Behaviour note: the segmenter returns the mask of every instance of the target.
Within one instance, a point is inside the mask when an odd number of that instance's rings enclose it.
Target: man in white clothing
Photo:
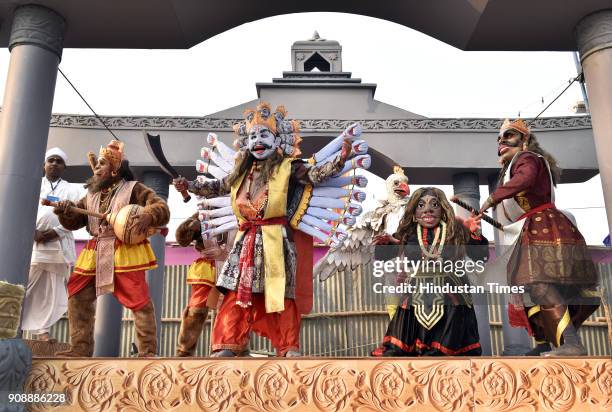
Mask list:
[[[53,207],[40,205],[39,202],[30,271],[23,310],[22,329],[32,332],[35,339],[44,340],[49,340],[49,330],[52,325],[57,322],[66,311],[67,307],[67,299],[66,282],[70,273],[70,267],[74,264],[76,257],[73,233],[60,225],[57,215],[53,213]],[[78,201],[80,197],[79,191],[61,178],[67,164],[67,156],[61,149],[54,147],[46,152],[44,167],[45,175],[42,179],[40,197],[54,201],[65,200]]]

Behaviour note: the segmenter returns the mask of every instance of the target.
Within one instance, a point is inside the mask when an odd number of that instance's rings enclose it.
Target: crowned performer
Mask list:
[[[76,257],[73,233],[63,227],[54,213],[52,207],[39,204],[30,269],[23,310],[22,329],[31,331],[35,339],[42,340],[50,340],[49,329],[66,313],[68,298],[65,284],[70,272],[70,266],[74,264]],[[63,200],[78,201],[80,197],[79,191],[62,178],[68,158],[65,152],[57,147],[48,150],[45,156],[44,169],[45,174],[41,183],[40,197],[55,200]]]
[[[175,180],[177,190],[188,190],[200,196],[211,197],[231,193],[231,206],[239,222],[239,230],[226,262],[217,278],[217,286],[225,295],[214,324],[213,343],[214,356],[234,356],[246,350],[251,330],[270,339],[279,356],[299,356],[299,342],[301,306],[299,293],[312,290],[312,239],[290,223],[288,209],[297,189],[320,183],[343,171],[344,164],[351,152],[351,142],[347,137],[342,144],[342,150],[327,161],[317,165],[308,164],[297,158],[299,140],[297,122],[285,120],[286,110],[279,106],[273,114],[268,104],[262,103],[255,109],[245,111],[245,122],[238,124],[234,129],[238,137],[236,145],[239,149],[233,168],[229,174],[221,179],[188,182],[183,178]],[[313,299],[311,294],[303,299]],[[302,252],[309,247],[310,253]]]
[[[577,328],[599,307],[593,289],[597,282],[596,270],[588,252],[584,238],[575,225],[566,215],[557,209],[554,203],[554,188],[559,179],[559,170],[555,159],[541,148],[535,136],[525,122],[520,119],[513,121],[505,119],[497,136],[499,161],[502,166],[497,188],[486,200],[481,207],[481,213],[494,206],[497,217],[505,226],[503,244],[509,257],[507,265],[507,280],[510,285],[525,287],[527,293],[513,296],[508,308],[511,326],[525,327],[534,335],[537,345],[528,355],[553,355],[564,356],[585,355],[586,351],[577,333]],[[557,349],[552,351],[551,344]]]
[[[112,226],[98,218],[76,213],[70,206],[74,206],[93,212],[105,214],[112,212],[116,213],[125,206],[132,204],[143,206],[143,211],[126,224],[136,233],[147,233],[152,227],[163,226],[168,222],[170,214],[166,202],[147,187],[134,179],[124,152],[122,142],[113,140],[105,147],[101,147],[98,159],[90,151],[89,159],[94,175],[86,182],[87,194],[75,204],[69,201],[60,201],[55,210],[61,223],[66,229],[75,230],[85,227],[92,237],[78,258],[73,272],[68,281],[68,313],[71,349],[65,352],[59,352],[57,356],[87,357],[92,356],[94,347],[93,334],[95,318],[94,302],[99,295],[112,293],[122,305],[133,311],[138,356],[155,356],[157,348],[156,329],[154,311],[145,277],[145,271],[157,267],[156,259],[148,240],[135,244],[125,244],[118,239]]]
[[[416,190],[406,205],[404,215],[394,236],[384,234],[376,237],[373,242],[380,246],[376,257],[393,258],[399,256],[418,265],[418,269],[399,279],[406,279],[414,293],[409,292],[403,295],[384,336],[382,345],[372,352],[372,356],[441,356],[446,355],[479,356],[481,352],[476,317],[470,293],[466,291],[469,285],[464,264],[456,264],[468,257],[483,264],[488,257],[488,241],[480,232],[480,218],[473,216],[464,220],[456,216],[444,193],[439,188],[425,187]],[[448,285],[454,289],[445,294],[434,289]]]

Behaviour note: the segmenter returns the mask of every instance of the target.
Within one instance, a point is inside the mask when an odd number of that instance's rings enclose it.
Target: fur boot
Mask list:
[[[197,345],[198,338],[200,337],[208,312],[208,308],[191,308],[187,307],[183,312],[183,315],[178,339],[177,356],[180,357],[184,357],[193,356],[193,354]]]
[[[143,308],[137,311],[133,311],[136,344],[138,351],[138,357],[152,357],[156,356],[157,346],[156,325],[154,307],[150,300]]]
[[[71,349],[67,351],[57,352],[55,356],[64,357],[89,357],[93,356],[94,342],[95,308],[94,303],[96,299],[96,293],[94,285],[90,284],[76,294],[69,298],[68,303],[68,315]]]

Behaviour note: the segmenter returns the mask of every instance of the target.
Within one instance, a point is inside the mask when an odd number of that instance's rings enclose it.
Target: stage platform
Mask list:
[[[471,358],[443,358],[237,358],[220,360],[215,358],[34,358],[32,369],[26,384],[25,392],[65,393],[68,401],[61,406],[34,404],[28,410],[156,412],[207,410],[216,412],[231,411],[279,412],[300,411],[448,411],[612,411],[612,361],[607,357],[555,358],[475,357]]]

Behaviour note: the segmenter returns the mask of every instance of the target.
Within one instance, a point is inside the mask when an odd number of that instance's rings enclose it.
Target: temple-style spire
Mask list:
[[[342,48],[338,41],[323,39],[315,29],[312,36],[309,40],[301,41],[296,41],[292,46],[292,71],[297,72],[308,72],[312,71],[329,72],[342,72],[342,60],[341,58]]]

